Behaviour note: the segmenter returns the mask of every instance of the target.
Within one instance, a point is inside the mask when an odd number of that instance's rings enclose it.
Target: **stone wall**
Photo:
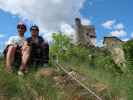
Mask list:
[[[95,27],[91,25],[83,25],[81,24],[81,20],[78,18],[75,19],[76,28],[77,42],[82,45],[89,46],[95,46],[96,44],[96,36]]]
[[[116,37],[104,37],[104,39],[103,43],[106,49],[107,48],[109,50],[112,56],[112,58],[115,64],[118,65],[119,69],[123,72],[127,71],[126,70],[125,57],[125,56],[124,52],[122,48],[122,44],[125,43],[123,41]]]
[[[116,37],[104,37],[104,42],[103,43],[106,47],[111,48],[109,47],[114,47],[119,46],[123,43],[125,43]]]

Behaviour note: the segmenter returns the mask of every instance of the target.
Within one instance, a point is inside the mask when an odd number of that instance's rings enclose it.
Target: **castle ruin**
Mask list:
[[[75,19],[76,29],[77,40],[78,44],[80,44],[88,47],[91,46],[96,46],[96,36],[95,27],[92,25],[82,25],[80,18],[77,18]]]

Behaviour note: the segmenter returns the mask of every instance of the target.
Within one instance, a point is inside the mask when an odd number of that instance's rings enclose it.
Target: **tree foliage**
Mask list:
[[[127,63],[127,67],[128,65],[129,69],[133,69],[132,64],[133,66],[133,40],[129,40],[131,41],[127,41],[123,46],[123,49],[125,54],[125,58]]]

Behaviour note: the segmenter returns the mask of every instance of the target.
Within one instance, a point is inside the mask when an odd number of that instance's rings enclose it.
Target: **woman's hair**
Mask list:
[[[17,27],[17,29],[21,27],[24,27],[25,31],[27,30],[26,25],[24,24],[18,24]]]

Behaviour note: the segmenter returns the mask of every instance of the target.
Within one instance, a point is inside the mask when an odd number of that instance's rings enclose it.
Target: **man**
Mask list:
[[[30,61],[33,65],[34,63],[38,65],[39,63],[39,65],[48,64],[49,56],[49,47],[48,42],[47,44],[41,36],[39,36],[39,30],[38,26],[34,25],[30,28],[31,33],[31,37],[27,38],[27,41],[26,39],[28,46],[30,46],[31,51],[30,56]]]
[[[18,55],[21,60],[21,64],[19,69],[18,74],[21,75],[27,71],[27,61],[29,60],[27,60],[29,57],[30,48],[27,46],[25,46],[25,41],[26,43],[24,36],[25,31],[26,33],[26,25],[24,23],[20,23],[17,25],[18,35],[19,36],[14,36],[10,37],[7,43],[7,46],[5,50],[4,49],[5,61],[6,67],[5,65],[5,70],[10,73],[13,71],[12,68],[13,64],[16,59],[16,55],[17,57]]]

